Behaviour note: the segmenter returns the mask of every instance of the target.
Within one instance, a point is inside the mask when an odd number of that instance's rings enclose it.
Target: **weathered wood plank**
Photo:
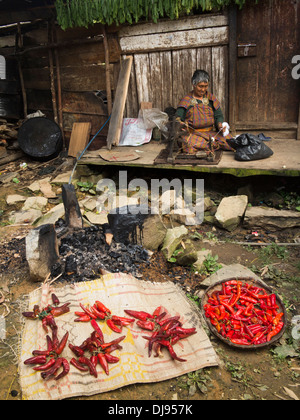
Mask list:
[[[87,145],[89,140],[91,129],[91,123],[89,122],[83,122],[79,123],[74,123],[73,126],[70,140],[68,152],[68,156],[77,157],[78,153],[82,152]]]
[[[173,94],[173,106],[176,108],[180,100],[186,95],[191,92],[192,88],[192,84],[191,79],[193,74],[196,69],[196,49],[192,50],[181,50],[172,52],[172,62]]]
[[[197,29],[211,27],[215,27],[224,26],[228,25],[228,21],[227,16],[220,14],[216,15],[202,15],[201,17],[197,16],[191,16],[188,18],[184,18],[176,20],[160,20],[157,24],[153,23],[139,24],[121,27],[118,34],[120,38],[129,36],[137,36],[161,33],[169,32],[182,31],[193,29]]]
[[[128,37],[124,37],[120,39],[120,44],[122,53],[131,53],[156,51],[175,50],[186,48],[193,48],[202,46],[223,45],[228,43],[228,26],[223,26],[225,27],[205,28],[196,30],[192,30],[144,35]]]
[[[134,57],[135,72],[136,76],[136,81],[138,97],[138,103],[145,102],[152,102],[151,98],[150,89],[150,67],[149,58],[148,54],[135,54]]]
[[[160,52],[160,56],[161,68],[160,72],[161,74],[161,81],[163,89],[162,90],[162,108],[163,112],[167,107],[173,107],[173,94],[172,71],[172,55],[171,51]]]
[[[132,55],[123,60],[120,72],[119,77],[118,83],[114,100],[113,108],[110,121],[107,139],[107,146],[110,151],[112,145],[118,145],[120,138],[124,113],[125,106],[127,95],[130,75],[133,59]]]
[[[125,117],[130,118],[138,118],[139,106],[137,88],[134,60],[133,62],[130,75],[129,85],[126,102],[125,113]]]
[[[81,114],[70,113],[64,112],[63,114],[63,118],[64,130],[67,131],[71,132],[73,127],[73,124],[77,122],[87,122],[87,121],[91,123],[91,135],[95,135],[106,121],[108,117],[106,116],[89,115]],[[108,129],[106,125],[101,132],[101,135],[106,136],[108,132]]]
[[[105,69],[105,65],[98,65],[75,67],[61,67],[61,77],[62,89],[68,91],[89,91],[106,90]],[[111,86],[114,90],[113,71],[113,64],[110,65],[111,71]]]
[[[207,71],[211,78],[212,72],[212,48],[210,47],[202,47],[197,49],[197,69],[202,69],[206,71]]]
[[[150,102],[152,102],[152,107],[162,109],[162,93],[164,89],[162,84],[161,71],[160,52],[155,52],[150,54],[149,55],[150,77],[151,93],[150,98]],[[168,84],[164,87],[167,89]]]
[[[63,112],[66,112],[78,114],[97,115],[101,115],[106,116],[108,115],[107,111],[107,107],[102,100],[98,97],[92,92],[68,92],[64,91],[62,95]]]
[[[223,112],[225,119],[227,119],[227,103],[228,93],[227,89],[228,83],[227,84],[228,79],[227,66],[228,68],[227,61],[227,57],[228,51],[226,46],[220,47],[212,47],[212,77],[211,89],[213,93],[218,99],[221,105],[221,108]]]

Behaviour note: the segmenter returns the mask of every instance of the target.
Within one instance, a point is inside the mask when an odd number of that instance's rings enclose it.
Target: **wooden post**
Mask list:
[[[236,134],[236,100],[237,102],[236,93],[236,88],[237,66],[237,7],[232,5],[229,9],[229,13],[228,17],[229,21],[229,123],[231,128],[232,134]]]
[[[20,80],[23,103],[24,117],[25,119],[27,116],[27,98],[23,74],[21,61],[22,61],[21,55],[20,57],[19,55],[17,59],[18,63],[18,68]],[[17,28],[16,47],[16,51],[19,51],[23,46],[22,39],[21,26],[19,22],[18,21]]]
[[[111,92],[110,73],[110,64],[109,51],[109,47],[105,27],[104,25],[102,26],[103,34],[104,38],[103,39],[105,56],[105,60],[106,80],[106,84],[107,102],[108,114],[110,115],[112,111],[112,96]]]
[[[53,110],[54,116],[54,120],[58,125],[58,117],[57,108],[56,95],[55,84],[54,73],[54,69],[53,54],[52,49],[49,49],[48,52],[49,59],[50,75],[51,86],[52,100]],[[48,43],[50,44],[53,42],[52,37],[52,23],[48,21]]]
[[[61,80],[60,69],[59,56],[57,48],[55,48],[54,51],[55,60],[56,68],[57,88],[58,100],[58,115],[59,125],[61,129],[62,133],[63,143],[63,150],[67,149],[66,148],[64,130],[63,118],[62,103],[62,95]],[[57,41],[57,37],[55,25],[53,25],[53,39],[56,44]]]
[[[296,139],[299,140],[300,140],[300,101],[299,103],[299,107],[298,122],[297,131],[297,135]]]
[[[111,117],[107,139],[107,146],[110,151],[113,145],[118,145],[120,139],[122,127],[123,118],[125,106],[128,90],[131,68],[133,60],[133,56],[129,56],[122,60],[122,63],[119,75],[118,83],[115,95],[115,99]]]

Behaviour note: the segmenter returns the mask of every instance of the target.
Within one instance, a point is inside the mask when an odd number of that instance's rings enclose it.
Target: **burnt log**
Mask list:
[[[57,237],[54,225],[50,224],[46,224],[34,229],[32,229],[26,238],[26,257],[30,271],[30,278],[34,281],[44,281],[51,272],[53,265],[56,264],[59,259],[59,254]]]
[[[62,197],[65,210],[65,220],[67,227],[77,229],[81,229],[83,226],[83,221],[81,213],[74,186],[71,184],[64,184],[62,187]]]

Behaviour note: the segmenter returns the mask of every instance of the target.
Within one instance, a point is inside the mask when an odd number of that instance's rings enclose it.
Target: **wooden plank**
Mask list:
[[[161,81],[162,85],[164,88],[162,92],[162,108],[163,112],[167,107],[169,107],[173,106],[173,100],[172,102],[173,94],[173,86],[171,81],[172,75],[172,52],[170,51],[162,51],[164,52],[160,52],[161,70]]]
[[[61,68],[62,89],[69,91],[91,91],[104,90],[106,89],[105,66],[103,63],[102,65],[98,65],[74,67],[65,67]],[[110,65],[111,73],[111,85],[112,89],[114,88],[113,79],[113,64]]]
[[[236,53],[237,45],[237,6],[232,6],[229,10],[229,17],[228,15],[229,23],[229,49],[228,56],[229,62],[228,66],[229,76],[229,83],[228,106],[228,118],[231,129],[231,133],[235,136],[236,128],[236,85],[237,63],[237,57]]]
[[[85,114],[81,114],[69,113],[64,112],[63,114],[63,118],[64,130],[70,132],[72,131],[73,125],[76,122],[84,122],[89,121],[91,124],[91,135],[95,135],[106,121],[107,120],[107,116],[92,115]],[[104,136],[107,136],[108,130],[107,125],[106,125],[100,134]]]
[[[196,69],[197,58],[196,54],[196,50],[190,50],[186,50],[172,51],[172,68],[173,90],[173,105],[176,109],[180,100],[192,90],[192,84],[191,79],[193,74]]]
[[[68,152],[68,156],[77,157],[78,153],[82,152],[86,146],[87,146],[91,130],[91,123],[89,122],[83,122],[79,123],[74,123],[71,135],[69,147]]]
[[[215,27],[224,26],[228,25],[228,21],[226,16],[222,14],[215,15],[202,15],[201,17],[197,16],[189,16],[191,17],[175,20],[171,20],[159,21],[157,24],[153,23],[140,24],[121,27],[118,34],[120,38],[130,36],[137,36],[169,32],[182,31],[193,29],[197,29],[211,27]]]
[[[130,118],[138,118],[139,106],[137,88],[135,70],[135,68],[134,61],[131,70],[129,84],[128,92],[126,102],[125,117]]]
[[[149,53],[150,78],[151,86],[151,92],[150,99],[152,103],[154,108],[162,109],[162,92],[167,87],[162,85],[161,71],[160,52]]]
[[[145,102],[151,102],[151,96],[150,92],[151,88],[150,83],[150,67],[149,58],[148,54],[135,54],[134,57],[135,70],[138,99],[138,103]]]
[[[63,112],[67,112],[76,114],[101,115],[108,116],[107,107],[104,103],[103,100],[96,96],[94,92],[68,92],[66,91],[62,93],[63,103]]]
[[[107,144],[109,151],[113,145],[118,145],[120,139],[124,112],[128,89],[130,75],[133,59],[132,55],[123,60],[121,68],[113,106],[107,139]]]
[[[280,130],[297,129],[298,125],[297,123],[291,123],[283,121],[282,122],[262,121],[264,120],[260,121],[237,121],[236,124],[236,128],[239,129],[259,129],[264,130],[262,129],[275,130]]]
[[[221,104],[221,108],[223,112],[224,118],[227,119],[227,105],[226,98],[228,97],[227,92],[227,49],[226,45],[221,47],[212,47],[212,75],[211,80],[212,78],[211,88],[212,92],[217,98]]]
[[[202,46],[223,45],[228,43],[228,29],[227,25],[222,27],[210,28],[205,28],[196,30],[192,30],[144,35],[128,37],[124,37],[120,39],[120,46],[123,53],[143,52],[172,50],[176,50],[184,48],[193,48]]]

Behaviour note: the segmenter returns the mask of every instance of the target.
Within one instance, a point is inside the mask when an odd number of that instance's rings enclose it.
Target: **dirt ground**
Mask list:
[[[248,351],[234,349],[221,342],[209,333],[212,344],[218,354],[220,366],[207,368],[167,381],[150,384],[135,384],[114,391],[93,396],[88,399],[109,400],[115,401],[122,400],[186,400],[190,401],[203,400],[277,400],[281,399],[294,400],[300,398],[300,378],[299,349],[294,346],[298,344],[292,337],[291,319],[300,313],[300,246],[291,246],[253,247],[235,244],[234,241],[244,241],[249,232],[240,227],[233,234],[214,228],[210,225],[204,225],[200,228],[190,227],[191,236],[196,234],[198,245],[211,250],[217,264],[226,264],[239,263],[251,269],[276,290],[284,303],[288,316],[288,326],[282,339],[273,346],[258,350]],[[31,281],[25,254],[25,238],[30,228],[26,226],[11,226],[3,222],[0,231],[0,290],[5,301],[0,304],[0,322],[0,384],[0,400],[22,400],[22,395],[18,378],[18,344],[20,336],[20,304],[29,293],[40,285]],[[201,283],[210,273],[196,273],[188,267],[181,267],[166,260],[159,251],[152,256],[150,265],[143,265],[139,267],[144,280],[166,281],[170,280],[178,283],[195,303],[200,301],[194,296],[201,289]],[[272,238],[276,237],[278,242],[295,243],[294,239],[299,237],[300,230],[291,229],[272,233]],[[10,184],[0,189],[0,210],[6,213],[5,196],[9,193],[21,193],[22,187]],[[267,239],[269,233],[260,231],[259,234]],[[213,271],[216,267],[212,264],[208,269]],[[4,325],[6,332],[2,333]]]

